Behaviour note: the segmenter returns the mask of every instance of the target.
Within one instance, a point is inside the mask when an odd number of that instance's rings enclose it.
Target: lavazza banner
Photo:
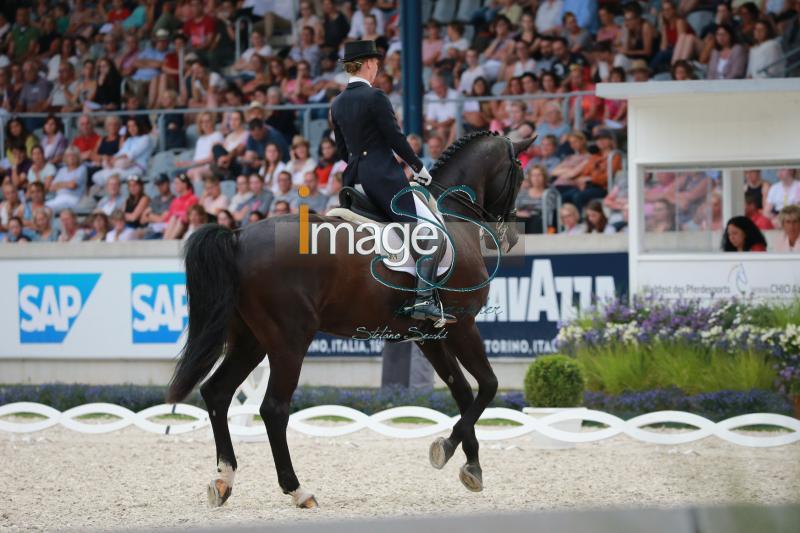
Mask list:
[[[0,304],[0,358],[43,358],[170,359],[176,356],[182,344],[188,317],[184,274],[179,259],[125,259],[36,260],[32,261],[10,260],[0,262],[0,294],[9,295]],[[554,351],[559,324],[575,316],[578,310],[588,308],[595,300],[623,294],[628,290],[627,253],[599,253],[566,255],[507,257],[490,285],[489,301],[477,317],[488,355],[528,357]],[[337,338],[320,333],[309,348],[309,356],[375,356],[381,353],[384,341]]]

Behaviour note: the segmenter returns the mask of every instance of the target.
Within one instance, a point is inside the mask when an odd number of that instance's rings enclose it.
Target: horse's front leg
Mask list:
[[[477,492],[483,490],[482,472],[479,460],[479,445],[475,433],[475,424],[483,412],[495,396],[498,386],[497,379],[488,361],[477,326],[471,318],[468,322],[459,322],[457,327],[453,329],[444,344],[444,349],[455,357],[478,382],[478,393],[475,399],[453,428],[453,434],[460,438],[467,460],[460,470],[460,480],[469,490]]]

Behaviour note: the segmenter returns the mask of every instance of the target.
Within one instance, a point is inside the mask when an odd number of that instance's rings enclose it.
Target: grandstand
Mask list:
[[[336,206],[345,162],[339,160],[327,118],[329,104],[348,82],[338,60],[347,39],[374,39],[385,54],[383,70],[376,83],[389,97],[402,121],[402,49],[398,0],[277,0],[40,1],[4,3],[0,19],[0,139],[3,202],[0,206],[0,234],[3,242],[162,239],[182,239],[208,220],[233,227],[298,209],[303,202],[322,213]],[[421,45],[425,87],[424,135],[409,139],[428,167],[458,135],[486,128],[516,139],[538,134],[537,142],[521,157],[527,176],[516,205],[527,233],[613,233],[627,228],[626,102],[596,96],[596,83],[658,83],[671,80],[787,77],[800,75],[800,0],[731,1],[701,0],[621,2],[597,0],[422,0],[424,38]],[[645,176],[645,222],[649,232],[723,230],[719,173],[712,170],[662,170]],[[793,168],[746,169],[747,215],[761,231],[782,225],[777,212],[800,201],[800,175]],[[305,183],[313,193],[302,199],[295,190]],[[791,250],[800,250],[796,235],[788,240]]]

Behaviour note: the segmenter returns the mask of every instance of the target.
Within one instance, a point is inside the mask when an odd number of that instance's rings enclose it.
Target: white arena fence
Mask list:
[[[786,445],[800,441],[800,420],[778,414],[760,413],[737,416],[717,423],[691,413],[676,411],[663,411],[644,414],[626,421],[608,413],[591,410],[567,410],[538,418],[507,408],[487,408],[481,419],[504,420],[520,424],[496,429],[476,428],[476,436],[483,441],[511,439],[535,432],[554,440],[573,444],[599,441],[623,434],[642,442],[664,445],[684,444],[713,436],[734,444],[749,447],[770,447]],[[39,403],[18,402],[0,406],[0,418],[27,413],[39,415],[46,419],[29,422],[20,422],[0,419],[0,432],[29,433],[60,425],[77,432],[95,434],[117,431],[132,425],[149,432],[167,435],[183,434],[210,426],[206,410],[186,404],[162,405],[154,406],[136,413],[121,406],[105,403],[85,404],[63,412]],[[404,439],[428,437],[448,430],[460,419],[428,408],[413,406],[397,407],[369,415],[348,407],[333,405],[323,405],[302,410],[290,415],[289,428],[306,435],[318,437],[337,437],[367,429],[387,437]],[[267,438],[263,423],[246,425],[230,423],[231,436],[247,438]],[[588,421],[606,425],[602,429],[575,432],[561,430],[551,426],[570,420]],[[259,406],[254,404],[231,406],[229,417],[250,420],[258,413]],[[655,424],[684,424],[698,429],[684,431],[656,432],[642,429]],[[433,422],[413,427],[392,425],[384,423],[400,417],[413,417]],[[189,422],[167,424],[154,422],[151,418],[165,415],[185,415],[196,419]],[[732,430],[750,426],[769,426],[788,430],[743,434]],[[307,421],[320,417],[341,417],[353,422],[334,424],[314,424]],[[106,415],[119,418],[113,421],[88,423],[77,418],[85,415]]]

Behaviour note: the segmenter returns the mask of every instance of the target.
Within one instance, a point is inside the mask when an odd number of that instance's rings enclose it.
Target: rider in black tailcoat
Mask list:
[[[416,179],[430,183],[430,175],[407,141],[397,122],[392,105],[385,93],[371,85],[379,69],[381,55],[377,50],[374,41],[354,41],[345,44],[344,67],[351,77],[345,90],[335,98],[331,108],[331,117],[339,156],[348,163],[343,176],[343,186],[353,186],[360,182],[367,196],[394,222],[417,222],[413,218],[391,212],[390,202],[395,194],[409,185],[403,169],[395,159],[393,151],[410,166]],[[455,322],[455,317],[441,311],[434,293],[425,282],[419,279],[416,302],[407,310],[413,318],[439,321],[438,326],[443,325],[440,319],[444,318],[446,322]],[[436,267],[444,251],[444,240],[440,234],[439,239],[427,242],[437,244],[437,251],[433,253],[433,258],[422,262],[420,268],[423,278],[430,280],[435,279]],[[412,195],[407,193],[400,197],[396,203],[397,207],[404,211],[416,213]]]

